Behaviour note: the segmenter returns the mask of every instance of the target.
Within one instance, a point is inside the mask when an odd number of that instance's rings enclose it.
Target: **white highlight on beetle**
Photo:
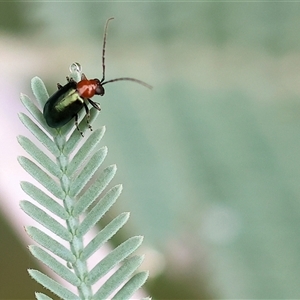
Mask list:
[[[69,68],[70,72],[70,76],[69,77],[73,79],[77,82],[79,82],[81,80],[82,76],[82,69],[81,65],[77,62],[75,62],[71,64]]]
[[[81,73],[82,69],[81,65],[79,63],[75,62],[71,64],[69,68],[69,69],[71,73],[75,72],[74,73],[76,72]]]

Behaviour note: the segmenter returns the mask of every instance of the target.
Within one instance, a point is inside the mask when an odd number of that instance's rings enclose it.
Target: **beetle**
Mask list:
[[[104,32],[102,52],[102,79],[100,80],[97,78],[88,80],[84,73],[81,73],[81,80],[78,82],[71,78],[67,77],[67,83],[63,86],[58,83],[57,85],[58,89],[47,101],[43,109],[43,115],[49,127],[56,128],[62,127],[74,118],[75,120],[75,126],[82,136],[84,135],[80,130],[78,124],[78,113],[84,108],[86,113],[88,125],[91,131],[93,129],[89,123],[90,113],[88,106],[89,102],[93,107],[99,111],[101,110],[100,105],[92,100],[90,99],[95,95],[103,96],[105,92],[103,85],[112,82],[126,80],[138,83],[150,89],[153,87],[148,84],[138,79],[127,77],[123,77],[105,81],[105,51],[108,22],[114,18],[109,18],[106,22]]]

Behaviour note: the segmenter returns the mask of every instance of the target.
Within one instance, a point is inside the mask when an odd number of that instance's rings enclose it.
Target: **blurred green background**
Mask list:
[[[151,277],[146,285],[147,291],[154,299],[238,299],[300,299],[300,29],[300,3],[286,2],[102,2],[0,2],[0,65],[1,81],[0,100],[2,104],[7,101],[3,93],[9,88],[14,96],[7,111],[17,123],[16,113],[20,110],[19,92],[31,95],[30,80],[35,75],[44,80],[50,93],[55,91],[57,82],[64,83],[71,63],[78,60],[88,78],[101,77],[102,38],[105,21],[110,17],[116,17],[109,25],[106,56],[106,79],[127,76],[137,78],[155,86],[152,92],[132,82],[120,82],[106,85],[106,96],[94,100],[101,103],[102,111],[94,127],[105,125],[107,129],[103,144],[108,146],[109,154],[105,164],[117,163],[118,173],[114,183],[124,183],[124,191],[111,216],[122,211],[131,211],[131,218],[123,235],[143,234],[151,262],[149,266]],[[9,230],[4,217],[1,226],[1,252],[0,299],[33,299],[33,291],[39,287],[27,277],[25,269],[33,266],[34,262],[26,252],[26,245],[22,245]],[[23,264],[9,257],[8,253],[24,258]],[[0,119],[3,135],[7,125]]]

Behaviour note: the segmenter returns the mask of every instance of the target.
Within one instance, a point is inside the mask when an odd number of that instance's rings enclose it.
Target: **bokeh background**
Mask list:
[[[117,163],[118,173],[114,183],[124,183],[124,192],[107,219],[123,211],[131,211],[130,222],[113,243],[127,236],[140,234],[145,236],[144,249],[147,259],[144,268],[150,268],[150,276],[145,291],[156,299],[300,299],[300,3],[292,2],[127,2],[0,2],[0,195],[1,200],[0,253],[0,299],[33,299],[33,292],[41,288],[26,275],[27,268],[36,266],[36,262],[29,255],[23,238],[23,224],[17,224],[20,212],[18,201],[25,197],[18,185],[26,176],[15,159],[24,153],[16,141],[17,134],[27,134],[16,114],[23,110],[19,100],[20,91],[32,97],[29,80],[36,75],[44,80],[50,93],[55,91],[57,82],[64,83],[71,62],[79,62],[88,78],[101,77],[102,38],[105,21],[110,17],[116,17],[109,25],[106,56],[106,79],[125,76],[134,77],[154,85],[152,92],[130,81],[107,84],[105,97],[94,100],[101,103],[102,111],[93,127],[106,126],[107,130],[103,143],[110,149],[105,164]]]

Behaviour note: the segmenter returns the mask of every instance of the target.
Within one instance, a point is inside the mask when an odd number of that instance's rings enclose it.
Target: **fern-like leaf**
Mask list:
[[[143,260],[143,256],[129,256],[140,246],[143,237],[133,237],[124,242],[111,252],[90,270],[87,266],[87,260],[117,232],[127,221],[130,213],[122,213],[109,223],[84,247],[84,237],[97,223],[116,201],[122,190],[121,184],[114,186],[99,198],[116,173],[116,165],[109,166],[99,172],[107,153],[107,147],[98,148],[105,131],[105,127],[96,130],[84,141],[72,122],[61,128],[56,129],[48,127],[42,113],[42,108],[49,97],[43,82],[36,77],[32,79],[32,90],[37,100],[38,106],[33,103],[27,95],[21,95],[21,101],[31,116],[21,113],[19,115],[21,121],[36,138],[40,141],[42,145],[37,145],[28,138],[23,136],[18,136],[18,141],[31,158],[19,157],[19,161],[22,166],[42,187],[38,187],[28,182],[22,182],[21,187],[26,194],[31,197],[32,201],[23,200],[19,203],[23,211],[39,223],[42,227],[27,226],[26,231],[40,246],[30,245],[29,249],[32,255],[77,289],[77,295],[55,280],[37,270],[28,270],[29,274],[38,282],[62,299],[106,299],[114,295],[114,299],[129,299],[134,292],[141,287],[147,277],[147,273],[143,272],[134,274]],[[93,285],[116,266],[120,266],[97,291],[93,292]],[[78,124],[84,133],[88,128],[86,117]],[[47,300],[52,298],[42,293],[36,293],[36,299]],[[96,117],[98,111],[91,108],[90,125]],[[70,75],[76,80],[80,74],[75,73]],[[42,229],[44,228],[51,232],[51,236]],[[99,175],[90,183],[92,176]]]

